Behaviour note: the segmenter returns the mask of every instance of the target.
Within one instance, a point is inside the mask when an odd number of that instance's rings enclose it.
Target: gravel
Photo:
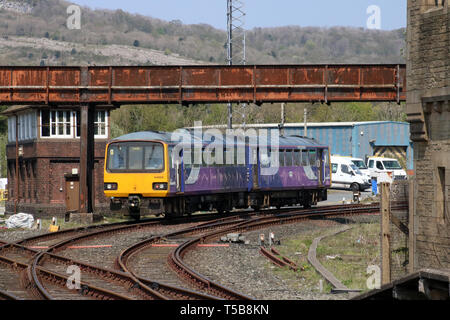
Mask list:
[[[363,216],[342,219],[316,220],[289,225],[273,227],[269,229],[256,231],[244,234],[247,240],[250,240],[250,244],[232,244],[228,247],[210,247],[188,251],[183,260],[194,269],[211,280],[259,300],[341,300],[350,298],[348,294],[332,294],[320,293],[318,286],[312,289],[300,275],[296,276],[297,281],[285,280],[273,271],[277,268],[259,253],[259,235],[264,233],[267,240],[269,232],[274,232],[276,239],[283,241],[311,231],[322,230],[326,232],[330,227],[334,227],[343,223],[362,223],[372,221],[374,216]]]

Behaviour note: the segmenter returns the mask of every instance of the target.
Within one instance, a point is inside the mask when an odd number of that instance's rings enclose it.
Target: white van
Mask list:
[[[388,174],[392,180],[407,180],[407,175],[406,171],[402,168],[397,159],[380,157],[368,157],[368,168],[370,172],[371,177],[379,177],[383,174]]]
[[[332,188],[349,188],[354,191],[363,191],[367,189],[371,186],[371,182],[369,177],[361,172],[355,165],[352,161],[350,157],[333,156],[331,157],[332,171]]]
[[[369,177],[370,180],[371,174],[370,176],[370,171],[366,165],[363,159],[359,158],[350,158],[350,159],[354,164],[361,172]]]

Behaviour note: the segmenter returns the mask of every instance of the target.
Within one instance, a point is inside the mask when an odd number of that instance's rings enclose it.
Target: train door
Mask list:
[[[183,159],[183,149],[182,151],[181,149],[179,158],[175,160],[175,174],[176,188],[176,192],[179,193],[184,193],[184,179],[185,173]]]
[[[252,166],[252,187],[255,191],[255,189],[259,189],[259,148],[251,148],[251,152],[252,160],[251,164]]]
[[[325,168],[324,161],[324,150],[322,149],[318,149],[317,151],[318,155],[317,160],[318,158],[319,174],[319,186],[323,186],[325,177],[325,171],[324,173]]]

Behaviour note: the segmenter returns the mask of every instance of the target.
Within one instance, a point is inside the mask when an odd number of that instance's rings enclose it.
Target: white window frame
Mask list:
[[[61,109],[61,110],[50,109],[49,113],[50,136],[43,136],[42,133],[43,124],[42,123],[42,109],[40,112],[40,131],[39,129],[41,139],[81,139],[77,135],[77,127],[78,115],[76,110]],[[95,137],[97,139],[107,139],[109,135],[109,111],[105,110],[96,110],[94,118],[94,126],[97,126],[103,124],[105,129],[104,134],[96,134]],[[63,135],[58,134],[58,123],[59,125],[58,116],[58,112],[65,112],[65,118],[69,112],[70,116],[70,133],[68,136],[67,134]],[[52,132],[52,124],[54,123],[52,119],[52,112],[56,112],[56,136]],[[105,112],[105,121],[100,121],[101,117],[100,112]],[[67,120],[62,123],[67,124]]]
[[[98,126],[102,124],[104,125],[105,133],[103,134],[97,134],[96,133],[95,138],[108,138],[108,120],[109,112],[106,110],[99,110],[95,112],[94,125],[94,126]],[[104,122],[100,121],[101,117],[99,113],[104,112],[105,116],[105,118]]]
[[[97,110],[95,111],[94,120],[94,129],[95,131],[95,126],[102,124],[104,124],[105,132],[106,133],[102,135],[100,134],[95,134],[94,137],[96,139],[107,139],[109,136],[109,111],[105,110]],[[75,126],[77,125],[78,121],[78,113],[74,111],[74,120]],[[101,111],[105,113],[105,121],[103,122],[100,121],[101,117],[100,116]],[[74,134],[78,140],[79,139],[80,139],[75,130]]]
[[[49,128],[50,136],[43,136],[42,131],[43,126],[42,121],[42,109],[40,112],[40,139],[73,139],[75,134],[74,125],[74,118],[71,110],[63,109],[65,110],[55,110],[49,109]],[[64,124],[64,132],[67,123],[71,124],[69,126],[70,130],[70,134],[58,134],[58,124]],[[64,112],[63,122],[59,122],[59,113]],[[53,128],[53,124],[55,124],[55,130],[56,134],[53,134],[52,130]],[[56,122],[53,121],[52,116],[53,111],[55,114],[55,118]],[[67,114],[69,114],[69,121],[67,121]]]

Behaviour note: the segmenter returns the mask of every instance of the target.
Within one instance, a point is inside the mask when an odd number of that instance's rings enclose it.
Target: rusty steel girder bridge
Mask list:
[[[258,104],[280,102],[317,102],[322,103],[363,101],[372,102],[406,102],[406,66],[397,64],[393,65],[262,65],[230,66],[105,66],[83,67],[0,67],[0,105],[51,105],[56,106],[79,105],[81,113],[80,196],[80,213],[87,213],[93,209],[91,196],[94,144],[94,113],[96,105],[110,105],[117,106],[133,104],[179,104],[184,105],[206,103],[253,103]]]

